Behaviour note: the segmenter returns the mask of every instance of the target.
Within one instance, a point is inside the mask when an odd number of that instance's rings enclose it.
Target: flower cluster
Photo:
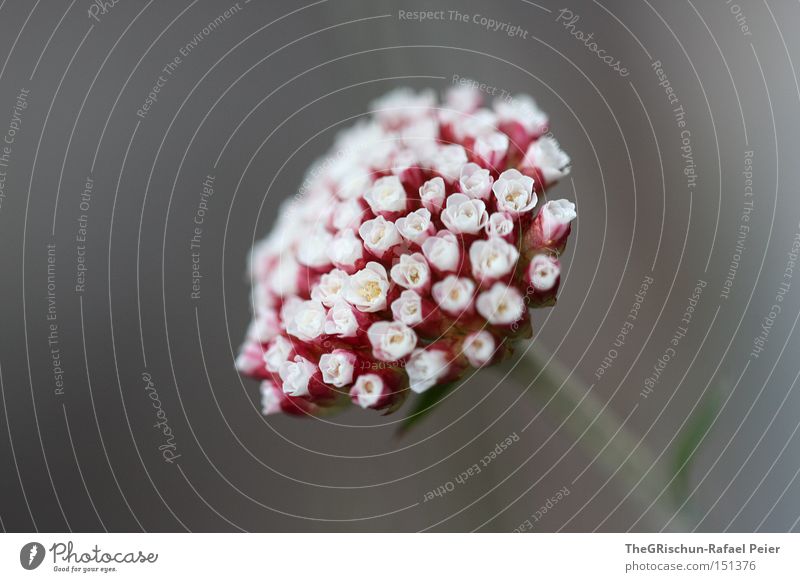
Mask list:
[[[418,393],[455,380],[471,368],[485,367],[508,355],[513,339],[531,336],[529,308],[553,304],[560,279],[559,254],[563,251],[575,213],[574,204],[565,200],[545,200],[545,190],[568,173],[570,160],[549,134],[548,120],[531,98],[523,96],[484,107],[479,93],[465,86],[450,90],[440,106],[433,92],[394,91],[373,104],[373,116],[338,135],[332,154],[312,167],[299,194],[282,206],[271,234],[253,248],[250,258],[254,316],[236,363],[242,373],[261,380],[263,413],[321,414],[351,401],[364,408],[394,410],[410,391]]]

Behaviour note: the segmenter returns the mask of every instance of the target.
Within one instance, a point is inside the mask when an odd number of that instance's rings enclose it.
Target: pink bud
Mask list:
[[[422,393],[435,385],[455,380],[464,368],[464,363],[455,351],[452,344],[446,341],[440,341],[423,348],[414,349],[406,365],[406,371],[409,378],[410,388],[413,392]]]
[[[460,278],[454,275],[450,275],[434,285],[432,290],[434,299],[442,310],[452,315],[457,316],[471,308],[476,285],[471,279],[464,277]]]
[[[361,374],[357,377],[353,386],[349,392],[353,403],[365,409],[382,409],[392,405],[395,401],[403,395],[398,375],[390,370],[378,370],[378,371]]]
[[[365,262],[362,242],[355,235],[353,229],[345,229],[335,236],[327,250],[330,258],[332,262],[336,267],[349,274],[353,273],[364,266]]]
[[[444,206],[444,202],[446,195],[445,183],[441,177],[435,177],[423,184],[419,190],[420,199],[424,207],[429,211],[431,215],[438,216]]]
[[[462,348],[464,354],[471,366],[478,368],[488,365],[494,361],[499,351],[495,337],[488,330],[479,330],[468,335],[465,339]]]
[[[392,267],[390,272],[391,278],[396,284],[406,289],[417,291],[419,293],[423,293],[430,287],[430,270],[426,261],[423,255],[419,253],[402,255],[397,263]]]
[[[358,359],[354,352],[341,349],[337,349],[328,354],[323,354],[320,358],[319,367],[322,374],[322,378],[324,382],[338,388],[346,386],[353,382],[354,372]]]
[[[545,188],[553,184],[569,174],[571,160],[567,154],[561,150],[557,142],[548,136],[544,136],[530,144],[521,165],[525,168],[536,168],[544,183]]]
[[[525,272],[525,282],[527,286],[527,294],[533,301],[532,306],[540,306],[553,304],[557,293],[560,281],[560,264],[558,259],[548,254],[541,253],[535,255],[531,260],[529,265]]]
[[[536,250],[546,248],[562,252],[571,230],[571,221],[576,217],[575,204],[566,200],[557,200],[548,202],[541,207],[526,236],[527,247]]]
[[[514,287],[499,282],[493,285],[491,289],[480,294],[476,301],[476,308],[479,314],[487,320],[491,325],[508,326],[521,320],[526,312],[526,308],[521,293]]]
[[[434,236],[429,238],[423,243],[422,248],[423,252],[429,263],[436,271],[443,273],[457,271],[461,260],[461,247],[455,235],[451,231],[444,230],[439,232]]]
[[[266,367],[263,357],[264,349],[260,343],[255,341],[248,341],[241,347],[235,362],[236,369],[241,373],[254,378],[261,379],[267,378],[270,374]]]
[[[417,336],[411,327],[397,321],[379,321],[372,324],[368,331],[368,338],[371,343],[374,357],[380,360],[388,362],[395,362],[401,360],[410,354],[417,344]]]
[[[331,389],[322,382],[322,376],[317,364],[302,356],[297,355],[292,361],[284,362],[280,367],[279,372],[284,393],[291,397],[323,398],[331,396]]]

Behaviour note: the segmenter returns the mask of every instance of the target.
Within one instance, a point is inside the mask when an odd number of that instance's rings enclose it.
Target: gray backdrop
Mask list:
[[[556,193],[577,201],[579,220],[563,263],[568,270],[557,308],[535,313],[536,338],[612,409],[655,455],[674,459],[691,412],[713,392],[708,430],[690,464],[683,526],[703,530],[789,530],[798,528],[798,333],[800,285],[789,254],[800,227],[798,194],[798,4],[787,0],[725,1],[480,2],[289,1],[121,1],[108,3],[9,0],[0,4],[0,132],[11,140],[0,170],[1,310],[0,518],[4,530],[216,531],[469,530],[508,531],[518,527],[564,486],[571,492],[535,521],[533,530],[659,530],[668,524],[632,491],[636,483],[593,461],[593,452],[562,426],[564,416],[523,390],[531,378],[488,372],[475,376],[405,439],[395,438],[396,420],[354,410],[322,421],[260,416],[257,384],[239,379],[232,362],[249,317],[245,256],[252,242],[267,232],[281,200],[296,192],[306,167],[329,147],[342,120],[364,113],[372,99],[397,86],[448,88],[455,74],[536,98],[575,165]],[[698,279],[706,283],[686,333],[647,399],[640,392],[677,329]],[[215,177],[200,242],[201,297],[193,301],[190,241],[204,179]],[[645,276],[654,278],[629,338],[599,381],[594,374],[608,354]],[[479,474],[427,503],[425,493],[447,484],[514,432],[520,438]],[[146,379],[150,379],[175,440],[167,463]],[[480,15],[520,27],[516,37],[481,27]],[[444,19],[414,23],[399,11],[444,10]],[[629,71],[624,77],[592,53],[592,40]],[[158,82],[162,85],[148,111],[140,111]]]

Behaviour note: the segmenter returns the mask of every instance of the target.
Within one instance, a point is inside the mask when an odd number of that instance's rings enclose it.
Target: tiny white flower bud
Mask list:
[[[316,228],[301,240],[297,252],[298,262],[303,265],[314,268],[321,268],[331,264],[328,254],[328,248],[332,240],[332,235],[323,228]]]
[[[530,134],[538,134],[547,126],[548,120],[546,116],[538,107],[533,99],[525,95],[516,96],[512,99],[496,99],[494,103],[494,108],[497,114],[498,118],[501,122],[513,122],[518,123]]]
[[[434,155],[433,164],[434,170],[440,174],[447,182],[452,182],[458,179],[462,167],[468,160],[466,151],[461,145],[446,145],[440,147],[439,151]]]
[[[479,314],[491,324],[500,325],[509,325],[521,319],[525,310],[525,305],[521,293],[514,287],[499,282],[494,284],[490,290],[482,293],[477,297],[476,308]]]
[[[354,385],[350,392],[351,396],[358,405],[365,409],[375,407],[381,399],[385,390],[385,384],[383,378],[376,374],[369,373],[358,376]]]
[[[559,279],[560,273],[560,267],[558,260],[546,254],[537,254],[531,260],[528,270],[528,280],[535,291],[540,292],[550,291]]]
[[[331,224],[336,231],[341,231],[345,229],[356,229],[361,225],[365,213],[360,203],[354,199],[343,201],[336,204],[333,211]]]
[[[423,313],[421,299],[419,295],[414,291],[410,290],[406,290],[401,293],[400,297],[392,303],[391,308],[394,319],[403,323],[409,326],[417,325],[423,321]]]
[[[411,390],[416,393],[421,393],[427,390],[433,386],[448,373],[450,365],[448,361],[447,353],[441,350],[420,348],[415,350],[412,354],[406,365],[406,371],[409,377]]]
[[[395,225],[400,235],[404,238],[419,245],[435,231],[434,227],[431,221],[431,214],[429,210],[425,208],[421,208],[405,216],[399,218],[395,221]]]
[[[488,221],[488,215],[484,201],[470,198],[463,194],[455,193],[447,198],[446,208],[441,212],[441,218],[446,227],[452,232],[457,233],[476,234],[482,230]]]
[[[350,277],[343,297],[360,311],[365,312],[375,312],[385,309],[387,305],[387,293],[390,286],[385,268],[377,262],[368,262],[366,267]]]
[[[437,176],[425,182],[419,189],[420,198],[425,208],[429,210],[431,213],[438,214],[444,205],[444,201],[446,196],[445,185],[443,179]]]
[[[453,315],[457,315],[463,312],[471,306],[476,286],[474,282],[468,278],[460,278],[454,275],[450,275],[433,286],[432,291],[435,300],[442,310]]]
[[[512,272],[519,257],[519,252],[516,247],[510,244],[501,238],[492,237],[486,240],[477,240],[473,242],[469,250],[469,255],[473,274],[478,280],[502,278]]]
[[[340,298],[349,278],[346,272],[339,269],[333,269],[328,273],[322,275],[318,283],[312,288],[311,295],[312,299],[320,302],[327,307],[330,307]]]
[[[270,380],[263,380],[260,386],[262,414],[267,415],[273,414],[281,412],[281,391],[275,383]]]
[[[561,239],[566,232],[570,222],[576,218],[575,204],[565,199],[548,201],[541,209],[537,218],[541,224],[543,238],[547,241],[551,240],[554,241]]]
[[[537,196],[533,191],[534,181],[531,177],[521,174],[517,169],[505,170],[494,183],[492,187],[494,193],[497,201],[498,210],[508,212],[515,215],[529,211],[536,205],[537,200]]]
[[[490,196],[493,180],[489,170],[483,168],[475,163],[468,163],[463,166],[460,173],[459,184],[462,193],[471,198],[487,201]]]
[[[395,283],[406,289],[420,290],[424,289],[428,286],[430,279],[430,271],[427,263],[423,255],[419,253],[405,254],[400,257],[399,262],[392,267],[390,272],[391,278]]]
[[[503,238],[513,233],[515,225],[514,221],[510,214],[503,212],[495,212],[490,215],[485,231],[490,238],[493,237]]]
[[[278,336],[272,340],[264,353],[263,357],[267,370],[274,373],[278,373],[281,365],[288,360],[293,348],[291,342],[283,336]]]
[[[361,241],[355,235],[354,231],[350,229],[345,229],[336,235],[328,248],[328,253],[331,260],[334,264],[340,267],[353,267],[357,262],[363,258],[363,246]]]
[[[359,234],[364,242],[364,245],[371,253],[380,258],[390,249],[401,242],[401,238],[394,223],[386,220],[382,215],[376,218],[365,222],[359,227]]]
[[[368,331],[368,338],[372,346],[373,354],[377,359],[390,362],[399,360],[410,354],[417,344],[417,336],[413,329],[399,321],[379,321],[372,324]]]
[[[300,266],[296,260],[286,257],[281,257],[272,272],[269,282],[270,289],[279,297],[288,297],[296,294],[298,290],[298,282],[300,270]]]
[[[460,246],[454,234],[448,231],[440,231],[439,233],[425,240],[422,246],[423,253],[430,264],[440,271],[445,272],[454,271],[459,267],[460,253]]]
[[[569,174],[571,161],[569,156],[562,150],[561,150],[557,141],[547,136],[544,136],[530,144],[523,162],[523,166],[533,166],[539,169],[546,183],[550,184],[559,180]]]
[[[355,354],[346,350],[339,349],[327,354],[323,354],[320,358],[319,367],[322,374],[323,382],[339,388],[343,387],[352,383],[356,358]]]
[[[331,308],[328,312],[324,326],[324,332],[329,335],[333,335],[342,338],[348,338],[356,336],[359,329],[359,323],[351,305],[343,300],[338,300]]]
[[[497,168],[504,159],[508,151],[509,145],[509,138],[505,133],[499,132],[493,132],[486,135],[478,137],[475,142],[474,149],[476,155],[492,168]]]
[[[471,366],[478,368],[488,364],[494,356],[496,346],[496,342],[492,334],[485,330],[479,330],[468,335],[465,339],[462,349]]]
[[[309,384],[312,377],[318,369],[316,365],[307,359],[298,355],[291,361],[284,362],[280,367],[279,374],[283,383],[283,392],[290,396],[309,396]]]
[[[406,207],[406,194],[402,184],[397,176],[392,175],[377,179],[369,190],[364,194],[364,198],[374,213],[377,214],[403,211]]]
[[[285,322],[288,333],[304,341],[311,341],[317,338],[324,333],[324,326],[326,318],[326,309],[320,302],[312,300],[306,301],[294,311],[292,318]]]

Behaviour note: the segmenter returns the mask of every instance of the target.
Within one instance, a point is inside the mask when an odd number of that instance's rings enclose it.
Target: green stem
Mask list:
[[[689,531],[680,514],[673,519],[676,510],[668,491],[662,491],[669,481],[668,472],[642,439],[634,433],[604,400],[543,348],[540,343],[517,358],[513,358],[503,364],[511,377],[527,383],[526,390],[554,417],[563,422],[562,426],[570,435],[591,461],[591,470],[600,471],[618,483],[622,491],[643,511],[650,507],[643,519],[650,520],[648,529],[659,530],[672,520],[666,528],[673,531]],[[585,480],[588,471],[579,477]]]

